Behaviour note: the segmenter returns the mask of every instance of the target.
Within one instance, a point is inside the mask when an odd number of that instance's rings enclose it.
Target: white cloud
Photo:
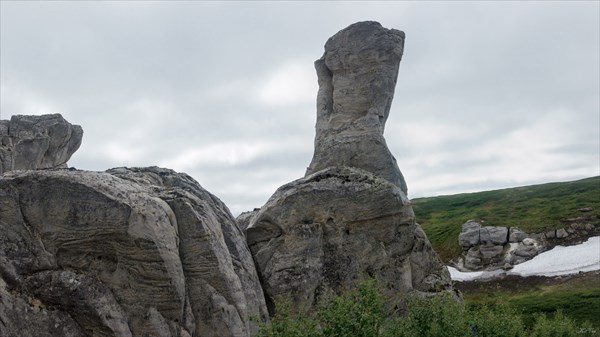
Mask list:
[[[100,170],[115,166],[161,165],[189,173],[235,210],[260,206],[277,187],[302,175],[312,153],[317,85],[313,61],[321,56],[326,39],[353,22],[369,19],[406,32],[407,39],[392,109],[386,128],[386,140],[408,182],[411,197],[463,192],[595,175],[599,173],[600,126],[599,69],[600,14],[598,2],[514,2],[492,3],[383,2],[374,7],[368,3],[256,2],[128,4],[92,2],[70,3],[0,1],[0,75],[2,119],[11,114],[60,112],[67,120],[84,128],[83,144],[70,163],[83,169]]]
[[[314,69],[310,60],[291,60],[280,66],[268,76],[263,86],[258,89],[258,96],[263,103],[272,106],[283,107],[300,103],[314,102],[318,88],[316,74]]]
[[[251,160],[258,155],[267,151],[273,148],[275,144],[262,142],[247,143],[235,142],[230,142],[226,143],[216,143],[205,146],[197,146],[178,152],[175,156],[162,161],[160,165],[182,171],[186,171],[199,166],[204,167],[224,167],[237,165]]]

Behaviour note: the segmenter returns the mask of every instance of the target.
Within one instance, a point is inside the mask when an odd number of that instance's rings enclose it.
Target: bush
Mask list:
[[[286,300],[278,302],[276,316],[272,318],[270,323],[262,324],[256,337],[317,337],[322,336],[318,327],[318,323],[312,314],[302,314],[292,310],[291,301]]]
[[[485,337],[516,337],[523,336],[524,327],[521,316],[512,308],[504,304],[492,306],[471,307],[468,312],[467,319],[469,324],[470,336]]]
[[[524,325],[522,315],[506,304],[498,304],[490,306],[471,306],[467,308],[448,293],[444,293],[433,296],[407,296],[398,304],[403,310],[392,310],[376,287],[376,280],[369,279],[359,283],[355,289],[341,295],[330,293],[326,294],[319,305],[310,313],[294,312],[289,301],[280,302],[277,306],[277,314],[272,318],[271,323],[262,325],[257,337],[429,337],[549,337],[596,336],[596,330],[590,325],[578,325],[559,311],[550,318],[542,314],[538,314],[532,327],[528,330]]]
[[[596,329],[588,324],[577,326],[573,320],[563,315],[561,311],[557,311],[554,315],[553,319],[549,319],[545,314],[537,314],[536,316],[534,325],[529,336],[532,337],[567,337],[582,336],[596,336]]]
[[[322,336],[341,337],[375,337],[380,336],[379,332],[381,325],[385,318],[383,298],[377,290],[373,278],[360,282],[357,286],[356,290],[348,293],[344,296],[337,296],[333,293],[329,293],[322,304],[317,311],[321,322],[322,332]]]
[[[468,327],[464,319],[464,306],[446,293],[437,296],[427,297],[412,296],[405,299],[406,313],[390,319],[391,323],[387,325],[385,330],[381,336],[390,337],[425,337],[429,336],[436,337],[461,337],[467,335]]]

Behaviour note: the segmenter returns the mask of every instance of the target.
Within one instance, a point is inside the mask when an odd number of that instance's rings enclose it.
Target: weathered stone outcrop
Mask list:
[[[591,221],[598,219],[593,213],[589,215],[566,220],[570,220],[574,222],[569,227],[550,230],[539,233],[527,233],[516,227],[490,226],[483,226],[481,221],[469,220],[462,225],[458,240],[458,244],[463,248],[463,254],[458,260],[454,261],[454,266],[461,270],[491,270],[503,268],[508,269],[517,264],[530,260],[542,252],[552,248],[556,245],[578,244],[591,235],[595,235],[596,227],[590,223],[583,225],[574,221]]]
[[[314,155],[306,173],[307,176],[320,170],[335,166],[349,166],[363,169],[388,180],[399,187],[407,195],[407,186],[394,157],[389,150],[383,135],[386,121],[388,117],[394,93],[401,58],[403,53],[405,36],[402,31],[383,28],[378,22],[360,22],[352,25],[334,35],[326,42],[323,56],[315,62],[319,86],[317,101],[317,117]]]
[[[83,131],[80,126],[70,124],[59,113],[50,115],[33,116],[17,115],[8,120],[0,120],[0,174],[13,170],[44,169],[50,168],[65,167],[72,154],[79,148],[82,140]]]
[[[330,290],[338,292],[353,286],[358,279],[367,275],[376,276],[392,294],[406,293],[412,291],[433,292],[451,288],[450,275],[432,248],[424,233],[416,222],[412,207],[406,195],[406,183],[383,137],[384,126],[389,112],[404,44],[404,32],[386,29],[376,22],[358,22],[339,32],[327,41],[323,57],[315,62],[319,84],[315,146],[315,153],[305,177],[280,187],[264,206],[254,213],[249,213],[237,219],[242,227],[249,223],[246,231],[247,241],[256,263],[268,304],[273,311],[274,299],[291,297],[296,304],[307,309],[319,300],[319,295]]]
[[[155,167],[139,169],[118,168],[103,173],[71,170],[17,171],[5,173],[0,182],[0,265],[0,336],[248,336],[258,328],[252,317],[264,320],[268,317],[261,288],[250,253],[241,232],[224,204],[187,175]]]
[[[389,288],[403,293],[415,290],[426,292],[444,289],[450,287],[450,278],[447,270],[437,256],[415,219],[411,204],[399,187],[382,178],[360,169],[347,167],[335,167],[323,170],[280,187],[256,215],[247,231],[247,240],[262,279],[264,289],[268,300],[291,295],[295,302],[310,306],[321,293],[329,289],[339,291],[353,286],[357,279],[365,275],[375,276]]]
[[[250,224],[260,209],[256,208],[252,211],[243,212],[236,218],[236,222],[238,226],[238,227],[241,231],[245,231],[246,229]]]

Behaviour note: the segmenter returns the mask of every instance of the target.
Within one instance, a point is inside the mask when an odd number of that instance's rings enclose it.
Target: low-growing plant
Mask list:
[[[429,297],[413,296],[405,297],[404,304],[406,307],[406,312],[402,315],[395,317],[391,317],[386,327],[381,336],[390,337],[407,337],[411,336],[418,337],[460,337],[465,336],[468,330],[468,326],[464,318],[464,306],[460,302],[453,298],[447,293]]]
[[[558,311],[553,315],[538,314],[532,327],[528,328],[524,323],[521,313],[506,303],[498,303],[491,305],[476,305],[466,306],[448,293],[441,293],[435,296],[405,295],[396,306],[387,304],[374,279],[368,279],[358,283],[355,289],[339,295],[328,293],[312,311],[307,313],[302,310],[294,310],[290,301],[284,301],[277,304],[277,313],[268,324],[263,324],[257,336],[262,337],[487,337],[571,337],[597,336],[597,330],[590,324],[578,324]]]
[[[374,279],[368,279],[359,282],[356,289],[342,296],[337,296],[331,292],[326,295],[324,301],[317,311],[321,322],[322,332],[324,336],[332,336],[340,337],[344,336],[367,337],[375,337],[380,336],[380,331],[381,325],[385,318],[384,300],[376,288]]]
[[[551,319],[546,314],[540,313],[535,316],[535,323],[531,330],[530,337],[572,337],[576,336],[580,337],[589,336],[598,336],[597,330],[588,323],[581,324],[577,324],[571,319],[563,315],[562,311],[556,311]]]
[[[471,336],[486,337],[518,337],[523,335],[524,327],[522,319],[516,310],[505,304],[499,304],[501,305],[489,306],[470,307],[468,311],[467,317],[469,324]]]
[[[317,321],[312,314],[308,313],[302,314],[296,311],[292,310],[292,306],[291,301],[286,300],[278,302],[277,309],[277,314],[272,318],[270,322],[261,324],[258,334],[254,337],[282,337],[286,336],[307,337],[316,337],[321,336]]]

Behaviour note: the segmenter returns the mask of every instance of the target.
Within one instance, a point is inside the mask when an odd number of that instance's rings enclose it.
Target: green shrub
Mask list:
[[[549,319],[546,315],[541,313],[536,315],[535,323],[529,336],[532,337],[572,337],[579,336],[577,337],[590,336],[597,336],[595,328],[588,324],[578,325],[571,319],[563,315],[560,310],[554,314],[552,319]]]
[[[323,303],[317,311],[321,322],[322,332],[323,336],[340,337],[375,337],[380,336],[380,329],[381,325],[384,320],[384,302],[382,296],[377,290],[373,278],[359,283],[355,291],[349,292],[343,296],[337,296],[330,292]]]
[[[468,320],[471,336],[484,337],[518,337],[523,335],[524,327],[521,317],[514,309],[504,304],[490,306],[471,307],[468,311]]]
[[[277,307],[277,314],[272,318],[270,323],[262,324],[256,337],[317,337],[322,336],[318,327],[318,323],[312,314],[302,314],[292,309],[292,305],[290,300],[286,300],[284,301],[279,301]]]
[[[257,337],[485,337],[547,337],[596,336],[596,328],[589,324],[578,324],[558,311],[552,317],[541,314],[536,315],[534,324],[528,329],[523,322],[523,316],[512,307],[502,303],[491,305],[472,305],[467,307],[446,292],[435,296],[405,296],[395,308],[385,301],[374,280],[361,281],[354,290],[338,295],[331,293],[325,295],[318,306],[310,313],[305,313],[301,310],[294,311],[289,301],[280,302],[277,306],[277,313],[268,324],[262,325]]]
[[[424,297],[414,296],[405,298],[406,314],[391,318],[381,336],[390,337],[425,337],[429,336],[436,337],[460,337],[468,335],[468,326],[464,318],[464,309],[463,305],[454,299],[448,294],[439,294],[441,295],[430,297]]]

